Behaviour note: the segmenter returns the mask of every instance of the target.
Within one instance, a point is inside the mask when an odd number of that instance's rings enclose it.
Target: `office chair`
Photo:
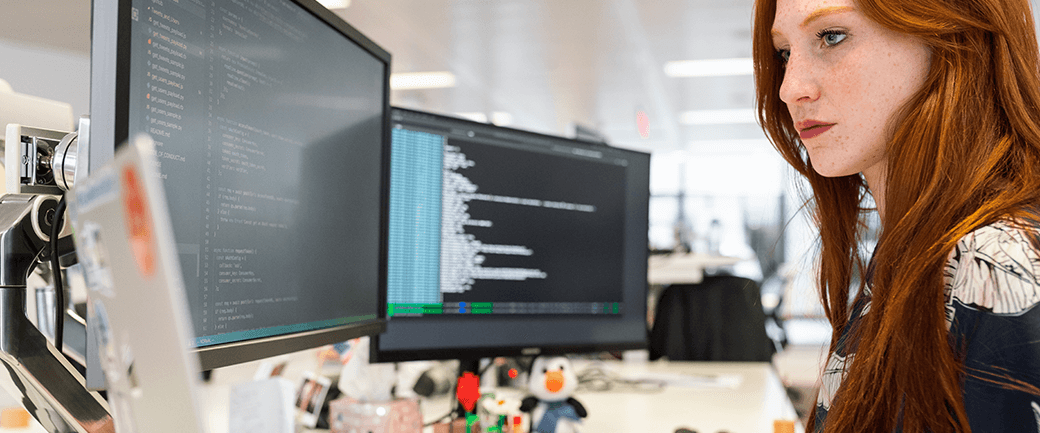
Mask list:
[[[777,349],[767,335],[759,285],[754,280],[728,275],[706,276],[703,282],[698,284],[677,284],[666,288],[657,304],[654,324],[650,332],[650,360],[666,357],[670,360],[769,362]]]

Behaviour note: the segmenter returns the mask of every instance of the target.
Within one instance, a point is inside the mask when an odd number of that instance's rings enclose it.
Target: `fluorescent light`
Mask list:
[[[511,125],[513,121],[513,117],[510,113],[506,112],[501,112],[497,111],[492,113],[492,118],[491,116],[492,123],[498,126],[507,126]]]
[[[670,77],[697,77],[750,75],[753,74],[753,63],[751,58],[731,58],[729,59],[689,60],[679,61],[671,61],[666,63],[664,67],[665,74]]]
[[[720,110],[699,110],[683,112],[680,116],[680,123],[687,125],[705,125],[728,124],[734,124],[757,123],[757,121],[754,109],[724,109]]]
[[[458,112],[454,115],[473,121],[483,123],[487,123],[488,119],[487,114],[480,112]]]
[[[767,139],[731,139],[709,140],[696,140],[687,142],[686,151],[690,153],[699,155],[712,154],[720,155],[725,154],[776,154],[775,150]]]
[[[318,2],[328,9],[345,9],[350,6],[351,0],[318,0]]]
[[[455,76],[450,72],[443,71],[433,72],[399,73],[391,74],[390,81],[391,89],[400,90],[444,88],[454,87],[456,82]]]

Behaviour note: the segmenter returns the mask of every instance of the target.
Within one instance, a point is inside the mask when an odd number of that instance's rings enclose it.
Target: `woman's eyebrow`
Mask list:
[[[826,7],[818,9],[813,12],[802,21],[800,27],[806,27],[814,21],[823,17],[834,14],[854,11],[856,9],[851,6],[833,6],[831,7]]]
[[[851,12],[855,10],[855,8],[851,6],[833,6],[829,7],[824,7],[814,11],[806,17],[800,25],[801,28],[805,28],[815,21],[826,16],[840,13]],[[783,34],[775,28],[771,30],[771,36],[775,39]]]

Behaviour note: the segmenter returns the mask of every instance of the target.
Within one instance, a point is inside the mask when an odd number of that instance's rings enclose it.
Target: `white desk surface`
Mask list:
[[[655,255],[648,258],[648,282],[653,285],[684,284],[693,284],[700,283],[704,278],[704,269],[710,268],[733,265],[741,261],[739,258],[698,253],[687,253],[685,254]]]
[[[731,379],[739,376],[739,383],[731,387],[700,386],[696,387],[668,386],[658,392],[616,390],[603,392],[581,392],[574,396],[587,408],[589,415],[584,421],[584,433],[616,432],[655,433],[673,433],[678,426],[690,428],[700,433],[772,433],[774,420],[798,420],[795,411],[774,368],[768,363],[642,362],[617,362],[600,363],[606,370],[627,376],[650,374],[679,379],[685,375],[715,375]],[[257,365],[249,364],[216,370],[213,382],[204,387],[208,433],[222,433],[228,430],[227,395],[231,384],[250,380]],[[428,420],[447,413],[451,402],[446,396],[422,401],[422,410]],[[314,363],[296,358],[287,370],[286,375],[315,367]],[[44,433],[43,428],[33,420],[29,429],[0,429],[0,433]],[[5,407],[19,404],[15,399],[0,391],[0,401]],[[514,389],[501,389],[498,394],[519,396],[524,392]],[[575,361],[575,368],[580,371],[589,364],[583,361]],[[796,432],[805,432],[800,424],[796,424]]]
[[[693,387],[667,386],[659,392],[633,391],[580,392],[575,396],[588,411],[588,417],[583,420],[583,431],[590,433],[618,432],[649,433],[673,433],[678,427],[686,427],[701,433],[772,433],[774,420],[796,421],[796,432],[805,432],[779,378],[770,363],[655,362],[627,363],[618,361],[602,363],[609,370],[627,376],[650,374],[679,378],[683,376],[718,376],[728,378],[740,377],[740,383],[733,387]],[[424,415],[428,420],[449,412],[450,399],[442,398],[425,400],[422,405]],[[575,361],[575,369],[580,371],[589,364]],[[516,395],[522,392],[508,388],[503,394]],[[433,432],[429,427],[424,432]]]
[[[586,424],[588,432],[617,432],[672,433],[677,427],[687,427],[700,433],[712,433],[723,431],[734,433],[772,433],[774,420],[798,420],[797,415],[774,368],[768,363],[653,362],[641,366],[618,363],[626,373],[648,372],[693,375],[709,375],[740,376],[740,384],[732,388],[717,388],[668,386],[658,394],[619,392],[584,394],[579,398],[590,411]],[[593,417],[592,410],[599,412],[601,416]]]

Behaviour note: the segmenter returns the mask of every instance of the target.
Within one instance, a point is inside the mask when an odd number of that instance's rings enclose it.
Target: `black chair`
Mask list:
[[[769,362],[776,349],[766,332],[765,325],[766,318],[761,303],[760,288],[755,281],[739,277],[724,275],[720,276],[706,276],[702,283],[672,285],[665,289],[657,304],[654,324],[650,333],[650,358],[654,360],[663,357],[673,360],[712,361],[742,361]]]

